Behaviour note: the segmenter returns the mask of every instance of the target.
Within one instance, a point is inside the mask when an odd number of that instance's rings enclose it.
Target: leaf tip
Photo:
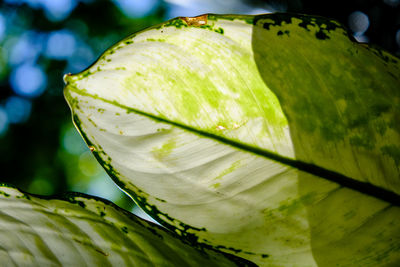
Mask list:
[[[66,73],[68,74],[64,74],[63,79],[64,83],[66,84],[64,85],[67,85],[69,81],[69,77],[73,75],[70,73]]]

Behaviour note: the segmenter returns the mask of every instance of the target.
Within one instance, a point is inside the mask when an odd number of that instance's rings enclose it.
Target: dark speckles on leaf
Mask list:
[[[367,125],[369,122],[369,117],[366,115],[368,114],[361,114],[357,116],[352,115],[354,116],[347,118],[348,122],[347,124],[349,128],[353,129],[354,128],[362,127],[363,125]]]
[[[222,28],[218,28],[213,30],[216,32],[222,34],[224,34],[224,30]]]
[[[256,253],[245,251],[243,251],[244,254],[251,255],[255,255]]]
[[[125,226],[121,228],[122,232],[126,233],[127,235],[128,231],[128,228]]]
[[[318,32],[316,32],[315,36],[317,37],[315,38],[322,40],[329,39],[329,37],[324,31],[323,32],[321,28]]]
[[[103,252],[103,251],[99,249],[95,249],[96,251],[105,256],[109,256],[109,254],[105,252]]]
[[[296,18],[302,21],[297,25],[307,31],[312,31],[312,27],[317,29],[315,36],[317,39],[322,40],[329,39],[329,33],[334,30],[338,28],[344,28],[340,24],[335,21],[320,17],[312,17],[304,15],[293,15],[289,16],[286,14],[275,13],[277,14],[270,14],[266,16],[260,16],[256,22],[261,20],[263,28],[267,30],[271,30],[271,26],[282,26],[293,23],[292,18]],[[284,34],[290,34],[285,31],[280,30],[276,35],[281,36]]]
[[[277,32],[277,36],[283,36],[285,33],[288,37],[289,35],[289,31],[288,30],[282,31],[281,30]]]
[[[231,251],[235,253],[239,253],[243,251],[240,249],[236,249],[231,247],[227,247],[222,245],[219,245],[214,248],[219,249],[223,249]]]
[[[161,202],[166,203],[166,201],[164,199],[156,198],[155,199]]]
[[[73,197],[69,197],[67,200],[71,203],[74,204],[78,204],[80,207],[85,208],[86,206],[86,204],[82,201],[77,200]]]
[[[94,152],[95,157],[101,164],[107,172],[119,186],[125,190],[130,193],[141,208],[145,210],[151,217],[160,222],[164,222],[164,218],[179,225],[178,229],[181,231],[181,235],[185,237],[186,240],[193,244],[197,243],[198,239],[197,235],[189,232],[190,230],[197,231],[206,231],[206,228],[196,228],[185,224],[171,217],[167,214],[160,211],[156,206],[148,204],[146,197],[140,196],[142,191],[138,189],[134,192],[126,187],[118,178],[120,175],[109,163],[111,162],[111,158],[107,156],[107,158],[105,161],[98,153]],[[169,225],[163,225],[165,226],[173,231],[172,227]],[[85,141],[86,139],[84,134]]]
[[[398,69],[398,65],[396,65],[397,61],[398,60],[387,52],[378,47],[376,47],[372,44],[368,44],[370,45],[365,45],[364,47],[372,52],[377,56],[383,60],[385,62],[390,64],[394,64],[392,66],[397,69]]]
[[[147,38],[146,41],[151,42],[165,42],[165,39],[161,39]]]
[[[308,31],[310,31],[307,26],[309,25],[308,21],[303,20],[302,22],[298,24],[298,25]]]
[[[82,74],[82,78],[84,78],[90,75],[92,73],[89,71],[87,71]]]
[[[299,17],[303,22],[299,24],[299,26],[303,26],[307,29],[308,25],[313,26],[318,26],[318,27],[321,31],[328,32],[335,30],[338,28],[343,28],[338,22],[321,17],[311,17],[307,16],[303,15],[305,16],[299,16]]]
[[[351,136],[349,140],[351,145],[359,147],[362,147],[368,150],[370,150],[374,148],[373,141],[364,137],[365,136]]]
[[[263,28],[269,30],[270,30],[270,26],[282,26],[284,22],[286,24],[290,24],[292,23],[292,19],[287,14],[283,14],[277,13],[272,15],[270,14],[266,17],[268,18],[268,22],[266,22],[263,24]],[[260,16],[261,19],[264,17]],[[270,21],[272,22],[269,22]]]
[[[394,160],[396,165],[399,167],[400,161],[400,147],[399,147],[395,145],[386,145],[381,148],[382,153],[390,157]]]
[[[0,194],[6,196],[4,197],[9,197],[10,195],[2,191],[0,191]]]
[[[199,28],[205,29],[216,32],[216,33],[223,34],[224,32],[225,31],[221,28],[214,29],[211,25],[203,25],[199,26]]]
[[[84,202],[80,201],[76,201],[77,204],[83,208],[87,207],[86,206]]]
[[[28,194],[24,194],[20,196],[15,197],[20,199],[24,198],[23,199],[31,200],[30,196]]]
[[[370,112],[372,116],[377,117],[381,116],[382,114],[386,112],[390,112],[391,108],[391,107],[388,103],[384,103],[382,100],[382,103],[376,103],[376,104],[371,106],[370,108]]]
[[[172,26],[178,28],[178,29],[184,27],[188,27],[187,23],[183,20],[178,18],[179,19],[175,19],[168,22],[164,25],[164,27],[168,27]],[[161,32],[163,32],[162,30]]]
[[[268,258],[270,256],[267,254],[262,254],[261,257],[264,258]]]
[[[374,50],[376,51],[375,55],[376,54],[386,62],[389,62],[389,58],[386,54],[385,56],[381,50]]]
[[[105,256],[109,256],[109,254],[94,246],[92,243],[88,242],[82,241],[76,238],[71,239],[78,243],[92,248],[97,252]]]
[[[211,25],[201,25],[203,26],[199,26],[199,28],[205,29],[212,30],[212,29]]]

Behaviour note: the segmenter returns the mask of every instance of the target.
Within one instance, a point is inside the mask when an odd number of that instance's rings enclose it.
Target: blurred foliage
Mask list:
[[[0,67],[0,104],[4,110],[8,99],[18,93],[11,79],[13,71],[23,64],[41,67],[46,75],[46,91],[38,97],[27,95],[18,96],[31,103],[31,111],[27,114],[29,118],[23,123],[11,123],[11,117],[18,115],[6,110],[8,120],[4,123],[0,140],[0,165],[2,169],[1,181],[11,183],[24,190],[34,193],[47,195],[67,191],[77,191],[90,193],[108,198],[125,207],[130,200],[117,190],[91,154],[72,124],[70,111],[62,95],[63,85],[62,77],[67,72],[78,72],[89,66],[104,50],[127,35],[162,21],[165,8],[160,3],[148,16],[135,18],[124,16],[120,9],[111,1],[93,1],[79,2],[69,16],[64,19],[49,18],[45,8],[35,7],[28,1],[4,1],[1,6],[0,14],[5,18],[5,33],[1,42]],[[65,50],[71,49],[64,44],[69,38],[53,43],[57,47],[49,54],[51,34],[60,30],[68,33],[67,37],[72,37],[74,51],[66,55]],[[21,41],[27,33],[33,33],[34,37],[25,48]],[[30,83],[29,74],[22,83]],[[39,50],[36,55],[32,55],[34,50]],[[25,107],[20,107],[22,113]],[[101,192],[102,189],[110,192]]]
[[[114,43],[132,33],[178,15],[187,16],[209,12],[218,13],[262,13],[268,11],[294,12],[318,15],[334,18],[351,27],[350,15],[356,11],[362,11],[362,20],[353,23],[369,22],[364,32],[354,32],[356,38],[379,45],[395,54],[400,55],[400,0],[368,1],[314,1],[288,0],[284,1],[238,0],[223,1],[177,0],[117,0],[113,1],[77,0],[54,1],[50,0],[5,0],[0,5],[0,150],[1,182],[7,182],[31,193],[48,195],[68,191],[78,191],[92,194],[107,198],[126,208],[131,209],[130,200],[117,190],[105,173],[96,162],[72,124],[70,111],[62,95],[63,86],[62,76],[68,72],[78,72],[89,66],[106,49]]]

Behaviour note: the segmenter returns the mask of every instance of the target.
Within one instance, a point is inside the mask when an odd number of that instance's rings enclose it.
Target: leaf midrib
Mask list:
[[[166,123],[172,125],[203,137],[206,137],[238,149],[255,154],[291,167],[295,168],[299,170],[322,178],[359,192],[366,194],[390,203],[396,206],[400,206],[400,196],[393,192],[383,188],[364,182],[358,181],[352,178],[337,172],[309,163],[298,160],[291,159],[272,152],[267,150],[231,140],[227,138],[210,133],[176,122],[151,114],[120,104],[115,101],[111,101],[101,97],[86,92],[78,89],[71,84],[67,84],[64,90],[64,95],[67,96],[69,90],[81,95],[90,97],[94,99],[100,100],[128,111],[151,119],[160,122]]]

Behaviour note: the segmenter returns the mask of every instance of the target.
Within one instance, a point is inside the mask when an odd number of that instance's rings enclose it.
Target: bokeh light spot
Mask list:
[[[11,74],[10,78],[10,82],[13,89],[18,95],[29,97],[36,97],[41,95],[44,91],[47,84],[47,78],[43,70],[40,66],[36,65],[25,64],[15,68]]]
[[[89,176],[89,177],[98,175],[102,170],[101,166],[96,160],[93,155],[90,151],[85,151],[87,152],[82,153],[80,157],[79,158],[79,168],[82,173],[87,176]]]
[[[2,0],[6,3],[11,4],[22,4],[23,2],[23,0]]]
[[[68,64],[65,71],[67,73],[72,73],[76,72],[81,71],[91,64],[95,59],[95,56],[90,46],[82,42],[79,42],[77,48],[74,53],[68,60]]]
[[[6,31],[6,20],[3,14],[0,13],[0,41],[2,41],[4,39]]]
[[[354,35],[354,38],[358,41],[356,42],[363,43],[367,43],[369,42],[369,38],[367,36],[363,35]]]
[[[88,148],[81,137],[76,129],[72,126],[64,127],[65,130],[62,131],[61,138],[62,147],[69,153],[75,155],[79,155],[84,152],[89,150],[88,149]]]
[[[56,31],[49,34],[47,42],[45,54],[48,58],[59,59],[59,60],[64,59],[71,57],[76,49],[76,39],[73,33],[69,31],[65,30]]]
[[[249,12],[245,13],[250,15],[265,14],[269,14],[275,12],[272,10],[261,8],[256,8],[249,10]]]
[[[400,3],[400,0],[383,0],[384,3],[388,5],[393,7],[397,7]]]
[[[6,100],[5,107],[8,117],[10,123],[22,123],[26,122],[30,115],[31,109],[31,102],[28,100],[21,97],[15,96],[11,96]]]
[[[78,2],[77,0],[25,0],[25,2],[33,8],[41,8],[45,11],[46,17],[50,20],[55,21],[59,21],[64,19],[68,17],[71,12],[73,11],[76,6]]]
[[[368,16],[364,13],[360,11],[355,11],[349,15],[349,17],[348,21],[350,29],[357,35],[361,35],[365,32],[366,32],[369,26],[369,20]]]
[[[169,19],[179,16],[195,16],[206,13],[233,14],[237,13],[244,14],[252,14],[271,13],[271,11],[265,7],[261,6],[256,7],[244,1],[238,0],[225,1],[221,0],[165,0],[167,7],[167,11],[166,18]],[[285,11],[284,7],[281,11],[281,13]]]
[[[52,182],[47,179],[39,177],[37,177],[31,182],[29,186],[28,191],[35,194],[44,195],[50,195],[54,193],[54,186]]]
[[[156,10],[159,4],[159,0],[145,0],[147,1],[141,0],[114,0],[115,5],[127,16],[133,18],[143,17],[150,14]]]
[[[43,43],[44,35],[32,31],[28,31],[20,36],[18,40],[12,48],[10,53],[9,60],[10,65],[17,65],[23,63],[31,62],[31,63],[35,62],[38,57],[43,49]]]
[[[77,1],[75,0],[56,0],[58,1],[50,0],[42,0],[44,3],[44,8],[46,12],[46,14],[49,19],[59,21],[57,20],[62,20],[69,16],[69,15],[77,5]]]
[[[0,137],[4,135],[7,132],[9,124],[8,116],[6,110],[2,107],[0,107]]]

